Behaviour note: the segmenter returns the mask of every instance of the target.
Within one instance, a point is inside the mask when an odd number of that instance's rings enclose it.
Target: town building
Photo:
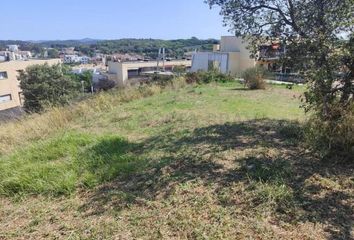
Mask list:
[[[79,63],[80,64],[87,64],[91,62],[91,58],[86,56],[70,55],[64,55],[63,58],[63,62],[67,64]]]
[[[130,84],[130,79],[137,78],[141,77],[144,73],[149,72],[157,72],[159,69],[165,71],[172,71],[174,67],[179,66],[183,66],[187,68],[191,68],[191,60],[186,60],[158,61],[130,61],[126,62],[110,61],[108,63],[108,78],[117,82],[118,86],[124,86]]]
[[[43,63],[53,64],[60,63],[60,59],[53,59],[49,60],[39,60],[17,61],[12,61],[0,62],[0,111],[13,108],[20,107],[23,103],[22,92],[19,86],[19,82],[17,78],[20,71],[25,70],[29,66],[37,64],[45,64]]]
[[[247,43],[240,38],[232,36],[223,36],[221,38],[220,45],[215,45],[213,48],[213,52],[197,52],[193,54],[192,59],[192,65],[191,70],[192,72],[203,71],[207,71],[213,69],[217,69],[221,72],[225,74],[229,74],[235,76],[240,74],[248,68],[254,67],[256,65],[256,61],[250,57],[250,52],[247,48]]]
[[[217,69],[224,74],[229,74],[233,76],[240,76],[246,69],[258,66],[262,66],[267,69],[273,71],[279,70],[276,63],[280,56],[285,50],[281,47],[279,43],[270,43],[259,47],[259,55],[257,59],[251,57],[251,52],[247,49],[248,43],[241,38],[230,36],[222,36],[219,44],[214,45],[213,52],[197,52],[193,54],[191,72],[206,71],[213,69]]]

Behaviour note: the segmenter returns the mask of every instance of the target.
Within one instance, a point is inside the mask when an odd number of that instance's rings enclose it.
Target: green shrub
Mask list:
[[[170,75],[163,75],[155,74],[150,77],[150,81],[149,82],[157,85],[162,87],[166,87],[167,85],[171,85],[174,78],[174,76]]]
[[[206,71],[202,71],[187,73],[186,76],[186,82],[189,84],[195,84],[193,83],[202,84],[214,82],[221,82],[225,83],[226,82],[230,82],[234,81],[234,79],[231,75],[220,73],[219,71],[215,70],[211,70],[211,71],[204,72]]]
[[[94,83],[94,88],[98,91],[107,91],[115,87],[117,84],[116,82],[107,78],[104,78],[100,79],[95,85]]]
[[[319,117],[319,115],[314,115],[308,120],[305,131],[307,143],[309,143],[312,148],[318,152],[321,158],[334,161],[335,160],[344,161],[348,160],[354,162],[354,103],[347,109],[343,109],[336,107],[332,107],[330,114],[342,116],[334,121],[332,119],[324,120]]]
[[[242,75],[242,77],[244,80],[244,84],[250,89],[264,89],[266,88],[266,84],[264,80],[266,74],[266,70],[264,68],[260,67],[253,67],[255,68],[250,68],[244,71]]]
[[[18,79],[25,99],[24,104],[24,109],[29,112],[41,112],[47,106],[56,106],[65,104],[71,101],[80,91],[81,84],[77,78],[70,74],[70,69],[59,64],[50,66],[47,63],[42,65],[35,65],[27,67],[25,71],[21,71]]]

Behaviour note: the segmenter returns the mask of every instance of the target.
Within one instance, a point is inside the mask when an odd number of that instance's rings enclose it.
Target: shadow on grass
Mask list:
[[[239,87],[230,89],[232,91],[252,91],[252,90],[246,87]]]
[[[89,186],[104,182],[110,181],[114,179],[118,176],[124,175],[124,176],[140,170],[143,167],[144,163],[140,158],[130,152],[132,149],[136,148],[136,144],[131,143],[122,138],[114,136],[105,137],[97,143],[84,151],[79,158],[79,164],[81,165],[81,169],[86,172],[82,175],[87,179],[83,179],[84,184]]]
[[[147,159],[144,166],[138,170],[132,171],[101,187],[89,197],[89,201],[82,206],[82,210],[94,215],[98,215],[112,208],[118,211],[133,204],[142,205],[148,200],[154,200],[166,198],[174,193],[175,187],[192,180],[197,180],[208,186],[212,185],[216,194],[236,183],[243,183],[260,189],[259,195],[244,207],[250,209],[260,205],[271,198],[274,205],[274,216],[280,220],[292,223],[297,222],[311,222],[324,224],[331,239],[350,239],[354,211],[352,207],[353,198],[350,186],[345,189],[332,187],[320,179],[333,179],[341,181],[352,178],[353,174],[353,166],[341,166],[322,163],[301,147],[301,128],[297,123],[286,121],[269,120],[265,119],[236,123],[228,123],[221,125],[214,125],[189,131],[176,131],[172,129],[160,135],[148,139],[132,148],[131,152],[140,158]],[[258,152],[251,156],[237,156],[243,151],[253,151]],[[220,205],[229,206],[233,201],[220,201]],[[104,142],[101,147],[110,146],[114,148],[111,142]],[[278,153],[273,155],[267,149],[275,149]],[[288,208],[294,208],[293,212],[289,213]]]

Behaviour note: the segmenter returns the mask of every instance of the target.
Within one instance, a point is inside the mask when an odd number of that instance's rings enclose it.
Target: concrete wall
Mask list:
[[[240,67],[240,62],[241,64],[240,57],[240,53],[238,52],[232,52],[228,53],[229,57],[228,66],[228,73],[233,76],[237,76],[241,72]]]
[[[223,52],[240,52],[243,47],[241,46],[244,44],[241,38],[240,38],[233,36],[222,36],[220,42],[220,51]]]
[[[207,71],[208,69],[208,52],[200,52],[192,55],[192,65],[191,70],[192,72],[203,71]]]
[[[229,73],[228,63],[229,61],[229,54],[227,53],[213,52],[198,52],[193,55],[192,60],[192,66],[191,70],[192,72],[203,71],[208,71],[209,69],[209,61],[219,62],[220,64],[220,72],[225,73],[225,74]]]
[[[234,67],[230,66],[230,69],[236,69],[238,68],[237,73],[238,74],[249,68],[253,67],[257,64],[256,63],[255,59],[251,58],[250,59],[251,52],[247,49],[248,43],[240,38],[233,36],[222,36],[221,39],[221,51],[224,52],[238,52],[239,54],[237,62],[233,62],[236,61],[236,55],[234,59],[235,60],[230,60],[231,64],[235,63],[238,67]]]
[[[20,97],[21,90],[19,86],[19,82],[17,79],[19,69],[20,70],[25,70],[28,66],[38,64],[44,64],[46,61],[48,64],[52,64],[61,63],[60,59],[51,59],[49,60],[40,60],[20,61],[16,61],[4,62],[0,63],[0,72],[7,72],[7,79],[0,79],[0,96],[5,95],[11,94],[12,100],[8,102],[0,103],[0,111],[3,110],[17,107],[21,106],[21,102]]]

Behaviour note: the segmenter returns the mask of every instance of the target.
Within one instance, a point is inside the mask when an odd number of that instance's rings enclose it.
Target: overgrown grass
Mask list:
[[[75,121],[85,119],[95,113],[100,112],[108,112],[115,108],[118,105],[137,99],[148,97],[161,92],[162,90],[161,86],[154,85],[136,88],[134,87],[121,90],[115,90],[98,94],[93,97],[77,103],[73,103],[71,106],[57,107],[49,109],[44,114],[35,114],[29,115],[20,120],[0,125],[0,156],[33,141],[44,139],[61,130],[69,128],[69,124]],[[169,89],[177,89],[186,85],[183,79],[176,79],[167,86],[162,87]]]
[[[56,136],[47,140],[36,143],[4,158],[0,162],[0,195],[13,196],[17,194],[40,194],[59,195],[63,194],[67,195],[73,193],[77,188],[88,187],[92,187],[98,184],[112,179],[122,174],[127,174],[138,170],[142,163],[138,158],[129,154],[129,150],[132,146],[123,138],[114,136],[102,136],[98,137],[93,135],[68,132]]]
[[[249,91],[237,82],[186,85],[184,81],[175,81],[163,87],[152,85],[101,94],[71,106],[49,110],[42,115],[32,115],[20,121],[0,126],[0,238],[8,239],[178,239],[351,239],[353,235],[351,224],[353,213],[353,168],[349,165],[341,168],[333,165],[323,165],[313,154],[302,147],[302,123],[305,117],[299,106],[303,87],[297,86],[290,90],[283,86],[270,85],[266,90]]]

